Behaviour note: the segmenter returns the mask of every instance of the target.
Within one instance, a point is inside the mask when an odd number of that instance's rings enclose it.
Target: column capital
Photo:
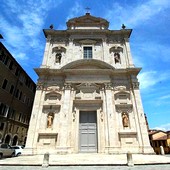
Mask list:
[[[44,87],[43,84],[39,83],[36,85],[36,90],[43,90]]]
[[[139,89],[139,82],[132,82],[132,85],[133,89]]]
[[[105,89],[107,90],[111,90],[112,88],[112,83],[104,83]]]
[[[72,85],[71,83],[65,83],[64,85],[64,89],[67,90],[71,90],[72,88],[71,84]]]
[[[51,38],[51,35],[48,35],[46,39],[47,42],[50,42]]]

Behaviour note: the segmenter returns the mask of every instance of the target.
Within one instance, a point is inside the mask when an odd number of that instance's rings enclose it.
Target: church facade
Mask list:
[[[37,87],[28,134],[25,151],[28,154],[41,154],[48,152],[52,154],[75,153],[111,153],[115,154],[131,152],[134,153],[154,153],[150,145],[148,135],[143,108],[142,104],[137,76],[141,69],[134,66],[131,54],[129,40],[132,30],[124,27],[119,30],[108,30],[109,22],[102,18],[92,16],[89,12],[84,15],[67,21],[67,30],[56,30],[52,28],[43,30],[46,38],[46,43],[42,65],[35,70],[39,77]]]

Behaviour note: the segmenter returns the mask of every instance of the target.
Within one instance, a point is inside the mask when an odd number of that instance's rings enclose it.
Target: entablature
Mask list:
[[[69,38],[74,38],[77,34],[77,38],[81,39],[83,37],[88,38],[97,37],[95,38],[100,37],[100,38],[102,37],[107,39],[107,41],[110,41],[115,39],[119,39],[130,38],[130,37],[132,30],[133,29],[115,30],[98,30],[90,29],[72,30],[59,30],[47,29],[43,29],[44,34],[46,38],[49,36],[52,38],[50,39],[54,39],[58,37],[62,37],[59,39],[65,39],[67,42]]]

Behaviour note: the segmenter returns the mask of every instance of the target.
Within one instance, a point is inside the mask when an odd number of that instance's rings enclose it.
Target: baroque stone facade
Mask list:
[[[63,30],[47,29],[43,30],[46,38],[46,44],[43,61],[41,66],[35,70],[39,77],[37,87],[32,113],[26,146],[25,153],[30,154],[42,154],[48,151],[53,154],[62,153],[76,153],[85,152],[108,153],[126,153],[130,151],[134,153],[154,153],[149,142],[148,135],[142,103],[139,88],[139,84],[137,76],[141,69],[134,66],[130,49],[129,40],[132,30],[123,28],[120,30],[108,30],[109,23],[107,20],[92,16],[88,12],[85,15],[77,18],[70,19],[67,23],[67,30]]]

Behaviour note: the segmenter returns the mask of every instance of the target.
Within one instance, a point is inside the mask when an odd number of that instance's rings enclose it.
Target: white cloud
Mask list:
[[[155,129],[159,130],[168,131],[170,130],[170,123],[166,123],[168,124],[164,124],[150,129]]]
[[[68,17],[66,18],[66,22],[67,21],[72,18],[76,17],[80,15],[84,9],[83,5],[82,7],[80,3],[76,2],[75,3],[71,9],[69,11]]]
[[[14,57],[15,57],[19,60],[23,61],[28,59],[29,57],[30,56],[26,56],[26,51],[31,50],[36,50],[33,52],[37,52],[37,48],[39,51],[43,49],[40,48],[40,42],[38,38],[39,33],[41,32],[48,12],[51,8],[55,8],[61,1],[62,0],[57,1],[57,4],[55,0],[49,0],[47,3],[45,0],[37,1],[31,0],[23,1],[19,1],[13,0],[11,3],[11,0],[7,0],[3,2],[3,6],[4,6],[2,16],[1,14],[0,19],[3,24],[0,25],[0,29],[2,30],[1,34],[2,34],[5,40],[5,44],[6,44],[11,53],[15,54]]]
[[[141,89],[145,89],[155,85],[160,82],[164,80],[170,79],[168,78],[170,77],[169,74],[165,73],[159,73],[156,71],[149,71],[147,72],[143,72],[138,75],[138,78],[140,83],[140,87]]]
[[[170,48],[168,43],[168,45],[159,43],[157,42],[147,41],[144,43],[136,43],[136,45],[134,48],[134,50],[136,50],[138,51],[138,53],[142,54],[142,56],[140,56],[140,57],[145,59],[147,56],[151,58],[152,56],[152,59],[158,59],[165,62],[170,62],[170,58],[168,54],[170,53]],[[136,49],[135,49],[136,46],[138,48]],[[146,55],[144,56],[143,56],[144,53]]]
[[[162,96],[159,98],[162,100],[166,99],[170,99],[170,94]]]
[[[158,97],[154,99],[153,104],[157,107],[163,106],[166,107],[170,105],[170,99],[169,90],[165,91],[163,91],[167,93],[168,94],[164,95],[159,94],[159,91],[158,93]],[[164,112],[164,114],[167,114],[165,113],[168,111]],[[169,113],[170,112],[167,113],[168,115]]]
[[[130,6],[124,5],[124,7],[121,3],[117,3],[113,2],[113,4],[110,11],[109,9],[106,16],[106,18],[108,18],[111,22],[114,16],[114,23],[118,23],[116,25],[120,27],[118,27],[119,30],[122,23],[123,23],[129,27],[133,27],[134,28],[135,26],[143,24],[146,21],[150,19],[156,15],[161,12],[165,9],[170,8],[170,1],[168,0],[149,0],[147,1],[139,3],[136,3],[136,6]],[[112,24],[111,27],[113,27],[113,26]],[[114,26],[115,27],[115,24]]]
[[[28,58],[25,53],[17,53],[16,55],[15,53],[15,58],[19,60],[28,60]]]
[[[64,24],[59,25],[58,28],[58,29],[63,30],[67,29],[65,23],[66,22],[70,19],[74,18],[78,16],[84,15],[84,12],[82,15],[82,10],[83,12],[84,8],[80,3],[76,1],[72,6],[73,6],[73,7],[69,9],[67,17],[64,23]]]
[[[28,15],[28,12],[24,13],[26,14],[20,14],[18,17],[20,20],[22,22],[24,31],[26,31],[28,37],[29,36],[35,36],[40,32],[43,25],[43,22],[42,17],[41,19],[38,13],[32,13]]]

